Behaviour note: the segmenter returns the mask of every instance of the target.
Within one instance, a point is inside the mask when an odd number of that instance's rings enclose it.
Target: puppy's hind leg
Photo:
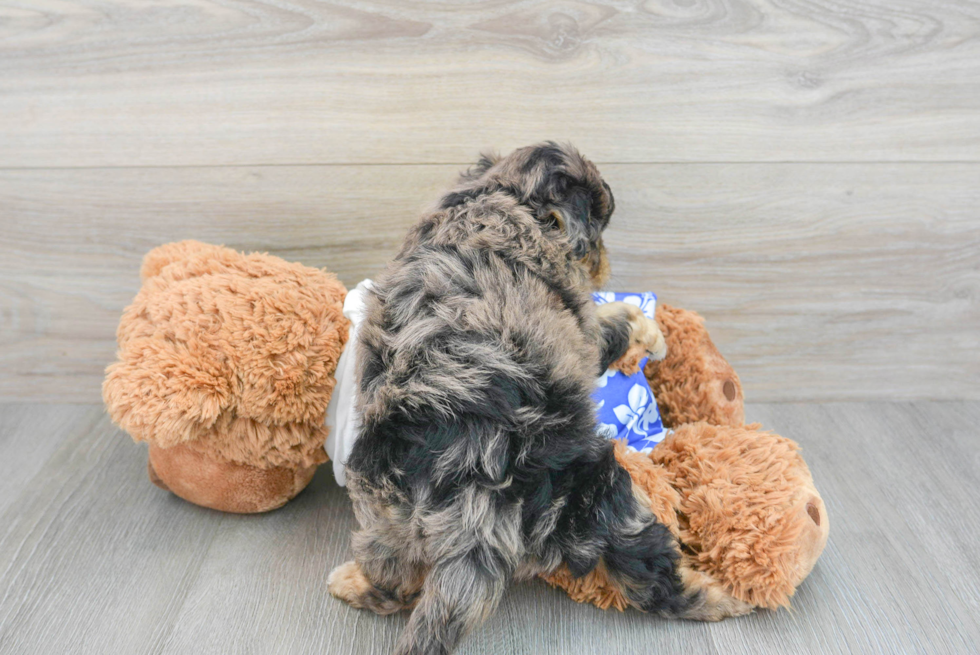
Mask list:
[[[693,601],[679,614],[679,618],[706,621],[718,621],[727,617],[743,615],[752,611],[753,607],[747,603],[735,598],[724,589],[722,585],[708,575],[691,568],[686,562],[682,562],[679,568],[679,574],[687,596]]]
[[[704,620],[715,620],[748,612],[751,607],[731,597],[711,578],[690,568],[680,552],[676,539],[666,526],[657,521],[650,508],[650,502],[643,492],[633,485],[629,475],[615,460],[610,449],[609,456],[593,465],[595,480],[600,481],[589,495],[591,507],[580,509],[581,514],[595,522],[588,533],[607,535],[604,547],[597,555],[604,563],[611,580],[619,587],[630,604],[641,610],[670,617]]]
[[[479,547],[465,555],[435,564],[426,576],[421,596],[395,648],[396,655],[448,655],[468,632],[492,613],[498,604],[512,573],[502,556],[487,548]]]
[[[713,578],[690,567],[685,560],[667,552],[665,546],[673,551],[675,546],[664,543],[664,537],[673,538],[659,523],[653,523],[633,538],[621,539],[604,558],[611,577],[619,583],[627,599],[639,609],[672,618],[706,621],[718,621],[727,617],[743,615],[752,611],[752,606],[733,597]]]

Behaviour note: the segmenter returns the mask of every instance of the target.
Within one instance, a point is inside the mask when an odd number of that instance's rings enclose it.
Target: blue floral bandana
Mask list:
[[[645,357],[639,364],[641,370],[632,376],[610,369],[599,377],[593,397],[597,405],[599,433],[608,438],[624,440],[631,449],[646,453],[650,452],[666,435],[653,394],[642,370],[647,360]],[[596,304],[620,301],[638,306],[648,318],[655,318],[656,296],[651,292],[631,293],[594,292],[593,297]]]

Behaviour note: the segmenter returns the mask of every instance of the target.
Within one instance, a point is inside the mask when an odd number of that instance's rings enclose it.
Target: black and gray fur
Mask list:
[[[614,208],[613,196],[594,165],[570,147],[547,143],[518,150],[506,158],[483,157],[411,232],[397,257],[376,281],[360,333],[359,373],[360,434],[348,463],[350,492],[361,528],[351,538],[356,559],[331,574],[330,591],[355,605],[386,613],[415,606],[396,653],[450,653],[465,633],[493,611],[511,579],[553,570],[564,562],[575,575],[584,575],[602,563],[636,608],[673,616],[702,616],[706,594],[682,583],[677,545],[668,530],[636,499],[629,474],[614,459],[612,443],[598,435],[592,394],[596,376],[628,349],[638,317],[621,304],[608,304],[599,316],[589,294],[608,273],[602,235]]]

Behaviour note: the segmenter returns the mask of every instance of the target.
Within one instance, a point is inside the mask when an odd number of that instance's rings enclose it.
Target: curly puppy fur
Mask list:
[[[349,461],[349,488],[360,529],[351,537],[355,560],[339,567],[330,576],[330,592],[356,606],[384,613],[415,606],[396,653],[450,653],[469,629],[492,613],[509,581],[566,566],[573,575],[581,577],[601,565],[633,607],[665,615],[695,618],[714,617],[706,594],[680,569],[677,542],[667,527],[658,522],[614,454],[613,443],[597,435],[593,392],[596,376],[638,344],[660,357],[657,325],[620,303],[597,313],[589,293],[609,275],[602,235],[614,208],[612,193],[592,164],[571,147],[547,143],[518,150],[504,159],[485,155],[410,233],[400,253],[376,282],[362,329],[359,354],[361,431]]]

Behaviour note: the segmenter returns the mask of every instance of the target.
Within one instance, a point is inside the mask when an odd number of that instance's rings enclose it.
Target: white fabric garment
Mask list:
[[[336,481],[341,486],[345,486],[346,482],[345,468],[357,435],[358,417],[355,406],[356,384],[356,357],[358,333],[360,325],[364,317],[364,295],[374,284],[368,279],[361,282],[352,290],[348,292],[344,302],[343,313],[351,322],[348,340],[340,357],[335,375],[336,384],[327,408],[325,422],[329,431],[325,444],[325,449],[331,460]]]

